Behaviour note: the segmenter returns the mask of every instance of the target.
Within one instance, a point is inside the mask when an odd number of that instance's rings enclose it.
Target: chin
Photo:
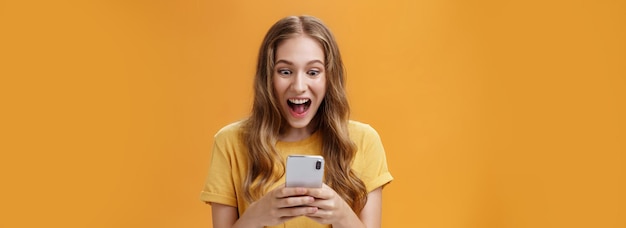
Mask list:
[[[306,117],[305,118],[301,118],[297,119],[293,118],[288,119],[287,121],[290,127],[298,129],[301,128],[305,128],[311,124],[312,120],[312,118]]]
[[[288,122],[290,126],[291,127],[297,129],[305,128],[309,125],[311,121],[290,121]]]

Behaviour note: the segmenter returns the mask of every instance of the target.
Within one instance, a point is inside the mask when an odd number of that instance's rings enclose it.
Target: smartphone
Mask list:
[[[286,187],[295,187],[318,188],[322,187],[322,183],[324,174],[324,159],[322,156],[310,155],[290,155],[287,157],[286,168]]]

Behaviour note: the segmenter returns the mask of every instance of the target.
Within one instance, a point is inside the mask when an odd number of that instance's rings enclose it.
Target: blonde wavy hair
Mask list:
[[[322,155],[326,161],[325,183],[335,190],[351,207],[356,213],[360,213],[367,200],[367,191],[363,181],[359,179],[351,169],[351,165],[356,153],[356,146],[349,136],[348,130],[349,114],[350,109],[345,91],[345,73],[339,50],[334,37],[327,27],[317,18],[309,16],[292,16],[281,19],[270,28],[265,37],[260,48],[254,84],[254,98],[251,116],[244,123],[242,137],[248,148],[248,174],[243,184],[245,192],[244,198],[251,202],[261,197],[270,190],[270,186],[280,180],[284,173],[285,163],[275,147],[280,132],[288,124],[283,117],[279,108],[279,103],[273,91],[273,79],[276,47],[283,41],[298,35],[306,35],[318,41],[323,48],[325,54],[326,86],[326,94],[314,118],[310,124],[316,124],[322,138]]]

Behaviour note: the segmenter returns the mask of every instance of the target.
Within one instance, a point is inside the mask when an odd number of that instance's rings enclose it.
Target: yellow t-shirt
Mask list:
[[[247,173],[247,149],[240,135],[242,122],[235,122],[219,130],[214,138],[214,145],[207,180],[200,197],[203,202],[213,202],[236,207],[241,216],[249,205],[243,197],[244,193],[242,185]],[[390,182],[393,178],[388,170],[384,148],[377,132],[369,125],[354,121],[349,121],[349,137],[356,143],[357,151],[352,166],[355,173],[364,183],[369,192]],[[277,142],[276,148],[281,155],[286,158],[289,154],[321,155],[322,141],[318,131],[306,139],[295,142]],[[302,216],[288,221],[276,227],[330,227],[318,223],[306,217]],[[280,181],[274,184],[271,189],[285,183],[284,175]]]

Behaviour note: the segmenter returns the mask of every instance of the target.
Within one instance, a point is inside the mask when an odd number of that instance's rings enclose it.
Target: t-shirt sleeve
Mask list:
[[[360,152],[364,163],[362,164],[361,177],[365,184],[368,192],[370,192],[377,188],[385,185],[391,182],[394,179],[388,169],[385,151],[380,137],[373,127],[365,124],[363,135],[362,147]]]
[[[207,179],[201,194],[200,199],[207,203],[213,202],[235,207],[237,207],[236,195],[232,173],[232,153],[227,152],[232,149],[232,143],[228,142],[232,139],[222,132],[218,132],[214,138],[214,143],[212,151],[211,160]]]

